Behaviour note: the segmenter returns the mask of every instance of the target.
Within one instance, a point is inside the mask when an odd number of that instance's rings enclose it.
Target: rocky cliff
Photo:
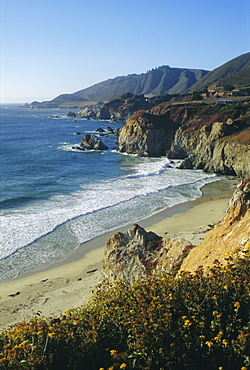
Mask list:
[[[137,112],[130,118],[122,129],[119,136],[118,141],[119,150],[122,152],[126,152],[132,154],[137,154],[141,156],[161,156],[166,154],[167,150],[169,150],[174,139],[175,133],[179,125],[170,119],[166,120],[165,117],[157,116],[142,110]]]
[[[243,178],[250,176],[250,109],[249,104],[225,106],[214,105],[212,106],[206,104],[197,106],[190,104],[186,106],[175,106],[167,104],[162,104],[146,112],[142,111],[136,112],[127,122],[121,131],[118,142],[119,150],[122,152],[133,153],[142,156],[167,156],[171,158],[185,159],[182,164],[182,168],[197,168],[206,171],[229,175],[236,175]]]
[[[107,240],[104,253],[102,276],[102,281],[111,283],[117,279],[132,283],[137,280],[141,279],[154,275],[160,276],[164,273],[170,273],[174,274],[180,270],[195,272],[201,265],[206,269],[213,264],[214,260],[219,260],[222,264],[227,256],[235,251],[240,251],[250,247],[250,179],[243,181],[237,188],[230,202],[225,218],[211,230],[207,234],[203,242],[196,247],[188,241],[181,238],[161,237],[152,232],[147,232],[137,224],[124,233],[116,232]]]
[[[190,251],[190,253],[180,266],[182,270],[193,272],[200,266],[202,266],[206,269],[213,264],[214,260],[219,260],[219,262],[223,263],[228,255],[232,254],[236,251],[241,251],[246,248],[250,248],[250,179],[248,179],[243,181],[237,188],[231,200],[225,217],[222,222],[215,225],[214,229],[208,232],[202,243],[198,245],[195,249]]]

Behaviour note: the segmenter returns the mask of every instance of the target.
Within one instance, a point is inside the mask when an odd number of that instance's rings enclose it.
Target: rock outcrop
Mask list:
[[[87,107],[83,110],[78,112],[78,115],[77,115],[79,118],[92,119],[96,118],[96,112],[92,109],[89,107]]]
[[[120,152],[125,152],[131,154],[137,154],[140,156],[164,156],[170,147],[173,140],[175,132],[179,125],[169,120],[166,124],[166,121],[160,117],[151,114],[144,111],[138,111],[128,120],[125,126],[121,129],[118,141],[118,147]]]
[[[250,127],[247,127],[247,117],[245,120],[239,119],[234,120],[229,118],[225,121],[216,121],[198,128],[191,127],[188,125],[181,126],[176,132],[175,137],[170,150],[166,153],[169,158],[185,158],[180,168],[195,168],[202,169],[207,172],[213,172],[228,175],[236,175],[240,177],[245,177],[250,175]]]
[[[217,260],[222,263],[225,261],[226,257],[236,251],[241,251],[248,246],[250,248],[250,179],[248,179],[241,182],[241,183],[237,188],[230,202],[225,218],[210,231],[207,234],[202,243],[197,246],[194,250],[190,251],[190,253],[183,262],[181,269],[182,270],[193,272],[200,266],[202,266],[206,269],[213,264],[214,260]]]
[[[250,248],[250,178],[243,181],[237,188],[230,202],[225,218],[207,233],[202,243],[195,247],[188,241],[182,238],[161,237],[152,232],[147,232],[137,224],[124,233],[120,232],[114,233],[106,242],[103,261],[102,282],[107,283],[111,283],[117,279],[132,283],[137,280],[146,278],[152,275],[156,276],[160,276],[165,273],[171,273],[174,275],[180,270],[194,272],[201,266],[206,270],[213,265],[215,259],[224,264],[226,257],[236,251],[242,251],[246,248]]]
[[[117,279],[132,283],[137,280],[145,278],[151,275],[160,275],[164,273],[178,270],[184,258],[194,246],[187,241],[181,238],[172,239],[168,238],[163,239],[152,232],[147,232],[137,224],[124,233],[116,232],[106,242],[103,261],[102,278],[102,282],[107,282],[111,283]]]
[[[82,141],[80,145],[80,148],[86,150],[84,149],[91,150],[107,150],[108,148],[101,140],[94,135],[92,134],[87,134],[83,136]]]
[[[239,106],[232,108],[225,106],[217,106],[201,105],[200,107],[189,105],[185,107],[171,106],[165,103],[153,108],[151,111],[138,111],[130,118],[120,132],[118,143],[118,147],[121,152],[125,152],[142,156],[167,156],[170,158],[183,159],[182,168],[197,168],[206,171],[229,175],[236,175],[242,178],[250,177],[250,108],[246,105]]]

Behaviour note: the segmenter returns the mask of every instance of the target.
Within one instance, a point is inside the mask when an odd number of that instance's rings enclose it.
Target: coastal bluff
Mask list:
[[[164,103],[155,107],[148,111],[138,111],[129,119],[121,130],[118,141],[118,147],[120,151],[141,156],[166,156],[171,159],[182,159],[183,161],[180,168],[189,169],[195,168],[210,172],[227,175],[235,175],[242,178],[248,178],[250,175],[250,108],[248,104],[235,107],[231,106],[207,105],[170,106]]]
[[[136,224],[124,233],[120,232],[115,232],[106,242],[102,264],[102,276],[101,278],[103,283],[111,283],[117,280],[122,280],[132,284],[134,281],[152,276],[160,276],[165,273],[172,273],[174,276],[179,270],[194,272],[202,266],[207,271],[213,264],[216,259],[223,264],[228,255],[245,250],[250,246],[250,178],[241,182],[236,189],[231,199],[224,219],[220,222],[214,225],[199,245],[195,246],[189,241],[182,238],[168,236],[162,237],[152,232],[148,232]]]

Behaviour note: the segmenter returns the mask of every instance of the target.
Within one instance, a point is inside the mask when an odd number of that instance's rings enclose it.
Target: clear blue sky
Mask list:
[[[101,0],[0,0],[1,64],[0,68],[1,78],[0,83],[1,103],[19,103],[49,100],[62,93],[71,93],[107,79],[132,73],[142,73],[157,66],[166,65],[173,67],[198,68],[211,70],[244,53],[249,52],[250,46],[250,0]]]

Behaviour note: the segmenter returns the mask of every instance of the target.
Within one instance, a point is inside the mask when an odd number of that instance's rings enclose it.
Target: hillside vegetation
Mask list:
[[[215,69],[207,74],[191,87],[190,91],[201,91],[213,89],[224,88],[230,86],[233,88],[241,88],[246,86],[250,86],[250,53],[247,53],[231,60],[219,67]]]
[[[0,369],[81,369],[85,370],[110,369],[145,369],[165,370],[169,369],[246,370],[250,367],[250,247],[248,243],[244,251],[231,253],[227,258],[227,264],[221,265],[216,261],[207,275],[200,269],[193,275],[179,271],[177,278],[167,275],[135,283],[132,287],[118,280],[112,285],[100,286],[93,298],[87,305],[64,313],[61,317],[48,319],[38,317],[27,323],[19,323],[0,334]]]

